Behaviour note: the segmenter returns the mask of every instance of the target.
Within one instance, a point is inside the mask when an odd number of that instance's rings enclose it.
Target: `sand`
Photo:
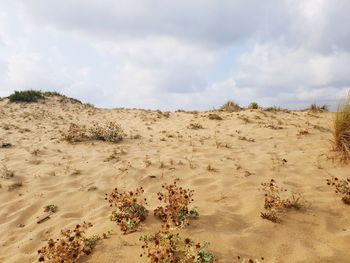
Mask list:
[[[259,110],[245,110],[233,113],[217,112],[224,120],[209,120],[209,112],[172,112],[167,116],[156,111],[116,109],[99,109],[77,103],[61,102],[59,98],[51,98],[42,103],[22,104],[10,103],[6,100],[0,101],[0,143],[9,143],[13,146],[0,148],[0,166],[5,165],[8,171],[13,171],[13,177],[0,179],[0,262],[37,262],[37,249],[46,244],[47,239],[59,237],[60,230],[86,220],[94,224],[87,234],[98,234],[111,231],[110,237],[98,244],[92,255],[82,257],[79,262],[146,262],[145,258],[140,258],[141,249],[140,236],[160,229],[161,222],[150,214],[140,232],[123,235],[116,223],[109,220],[111,211],[103,196],[116,187],[129,191],[143,185],[150,211],[158,206],[157,194],[163,183],[170,183],[177,179],[179,185],[195,190],[193,206],[199,211],[200,217],[188,227],[179,231],[184,236],[189,236],[196,241],[208,241],[219,262],[241,262],[246,258],[259,259],[264,256],[264,262],[350,262],[350,206],[345,205],[331,187],[326,185],[326,179],[333,175],[342,178],[349,177],[349,166],[337,163],[331,150],[332,133],[330,129],[333,113],[310,113],[306,111],[270,112]],[[290,191],[303,194],[309,205],[303,210],[284,213],[282,223],[274,223],[259,217],[265,203],[261,183],[272,179]],[[72,144],[62,139],[62,134],[67,131],[70,123],[89,125],[93,122],[102,123],[116,120],[123,128],[127,136],[121,143],[113,143],[97,141]],[[43,214],[43,206],[55,203],[59,210],[43,223],[37,224],[37,217]],[[198,130],[188,128],[189,123],[200,123],[204,128]],[[16,182],[22,182],[22,186],[9,191],[8,187]],[[309,133],[303,135],[298,132],[306,129]]]

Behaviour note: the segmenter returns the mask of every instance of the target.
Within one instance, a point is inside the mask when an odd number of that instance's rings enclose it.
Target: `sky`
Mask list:
[[[350,0],[137,0],[0,0],[0,97],[7,96],[15,90],[36,89],[46,91],[55,91],[93,104],[98,107],[113,108],[119,107],[170,110],[182,109],[189,110],[205,110],[217,108],[230,99],[245,107],[254,100],[264,107],[276,105],[293,109],[306,107],[312,103],[326,104],[334,108],[338,101],[346,96],[350,90]]]

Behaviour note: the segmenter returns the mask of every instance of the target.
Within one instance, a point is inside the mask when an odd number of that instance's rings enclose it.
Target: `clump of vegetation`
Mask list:
[[[350,205],[350,178],[344,179],[339,179],[336,177],[333,176],[329,179],[327,179],[327,185],[329,185],[335,187],[335,192],[343,195],[342,200],[344,203]]]
[[[272,179],[266,183],[262,183],[263,189],[265,192],[265,202],[264,207],[265,211],[260,214],[263,219],[267,219],[273,222],[277,223],[281,222],[281,217],[282,213],[289,209],[293,208],[297,210],[301,209],[305,206],[305,202],[300,194],[292,194],[289,198],[283,199],[280,196],[280,194],[287,191],[285,188],[279,187],[274,179]]]
[[[299,129],[297,135],[300,136],[305,135],[309,135],[310,133],[308,129]]]
[[[223,105],[221,106],[219,110],[221,111],[230,112],[234,112],[242,110],[242,109],[238,104],[233,101],[229,101],[227,102]]]
[[[48,204],[50,205],[46,205],[44,208],[44,209],[45,212],[49,212],[53,213],[57,212],[58,208],[58,206],[53,204]]]
[[[25,91],[16,91],[7,98],[11,101],[9,102],[36,102],[41,99],[45,99],[41,91],[31,90],[27,90]]]
[[[257,102],[251,102],[248,107],[250,109],[259,109],[259,106]]]
[[[215,259],[213,253],[208,250],[209,243],[205,242],[203,244],[197,243],[188,238],[183,239],[178,233],[172,233],[168,231],[160,231],[153,235],[145,235],[139,239],[145,243],[141,246],[144,252],[140,256],[146,256],[149,263],[155,263],[159,262],[166,263],[173,263],[177,262],[182,263],[213,263]]]
[[[23,186],[23,184],[20,180],[19,182],[15,182],[8,186],[8,190],[11,191],[15,190]]]
[[[142,199],[141,196],[144,192],[144,189],[141,187],[133,191],[120,192],[116,187],[113,192],[109,194],[106,194],[105,200],[107,200],[113,209],[110,219],[117,222],[121,229],[125,234],[137,231],[139,229],[140,225],[146,218],[148,214],[148,210],[144,206],[146,203],[146,198]]]
[[[73,230],[69,229],[61,230],[61,238],[56,240],[52,239],[49,239],[47,244],[38,250],[39,257],[38,261],[41,262],[45,261],[54,262],[63,262],[72,263],[77,262],[79,258],[83,255],[88,255],[91,253],[97,242],[100,239],[97,235],[90,238],[85,237],[85,232],[88,228],[93,227],[91,223],[84,222],[82,225],[78,224]]]
[[[311,104],[309,108],[308,107],[308,111],[313,112],[328,112],[329,110],[329,109],[328,105],[324,104],[324,105]]]
[[[88,128],[84,126],[80,126],[76,124],[71,124],[68,131],[63,135],[64,139],[72,143],[76,142],[80,142],[88,140],[98,140],[112,142],[116,143],[124,139],[124,133],[120,125],[114,122],[109,122],[103,125],[95,123],[92,127]]]
[[[338,109],[335,115],[335,118],[333,122],[333,138],[334,150],[340,153],[340,157],[341,161],[346,162],[350,160],[350,94],[345,101],[339,105]]]
[[[67,132],[64,135],[64,139],[72,143],[77,142],[81,142],[87,140],[88,138],[87,132],[85,127],[77,125],[78,124],[71,123],[69,128]]]
[[[165,207],[161,206],[157,207],[154,211],[154,215],[159,218],[165,223],[165,227],[169,228],[173,226],[178,227],[183,227],[189,224],[189,219],[196,219],[199,215],[195,208],[190,209],[188,206],[194,200],[192,199],[194,192],[194,190],[187,189],[177,186],[176,182],[172,182],[174,183],[169,185],[165,184],[161,187],[167,191],[165,193],[159,192],[157,193],[159,201],[165,203]]]
[[[223,120],[223,118],[219,115],[214,113],[210,113],[208,116],[209,119],[212,120]]]
[[[272,112],[282,112],[288,113],[292,112],[288,109],[283,108],[275,106],[271,106],[273,107],[268,107],[264,109],[265,111]]]
[[[65,96],[55,91],[51,92],[53,91],[44,91],[46,92],[42,92],[42,95],[46,97],[55,97],[55,96],[59,97],[63,97]]]
[[[199,129],[203,129],[203,126],[199,123],[190,123],[188,126],[189,129],[195,129],[195,130]]]
[[[14,177],[14,171],[8,169],[6,165],[3,164],[1,169],[0,172],[0,177],[6,179],[8,179]]]
[[[100,140],[104,141],[115,142],[115,143],[121,141],[123,138],[124,133],[120,125],[115,122],[111,121],[102,126],[98,124],[94,124],[89,130],[89,138],[93,140]]]

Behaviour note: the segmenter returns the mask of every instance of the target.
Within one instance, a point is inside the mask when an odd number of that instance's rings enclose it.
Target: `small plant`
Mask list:
[[[71,124],[68,131],[63,135],[64,139],[72,143],[76,142],[80,142],[88,140],[98,140],[112,142],[116,143],[123,139],[124,133],[121,127],[117,123],[113,122],[109,122],[104,125],[95,124],[91,127],[87,129],[86,127],[75,124]]]
[[[142,199],[141,200],[141,196],[144,192],[144,190],[141,186],[134,191],[120,192],[116,187],[113,192],[109,194],[106,194],[105,200],[109,201],[110,207],[115,207],[110,218],[112,221],[116,221],[118,225],[120,225],[121,229],[125,234],[137,231],[140,227],[140,223],[144,221],[148,214],[148,210],[143,206],[147,202],[146,198]]]
[[[8,169],[6,165],[3,164],[3,166],[0,172],[0,177],[6,179],[8,179],[14,177],[14,171]]]
[[[350,178],[344,179],[339,179],[336,177],[333,176],[329,179],[327,179],[327,185],[329,185],[335,187],[335,192],[343,195],[342,200],[344,203],[350,205]]]
[[[89,129],[89,138],[93,140],[99,140],[113,142],[115,143],[121,141],[123,138],[124,133],[120,125],[114,122],[109,122],[103,126],[96,124],[92,125],[94,126]]]
[[[201,124],[197,123],[190,123],[188,126],[189,129],[193,129],[197,130],[198,129],[203,129],[203,126]]]
[[[350,160],[350,95],[348,95],[347,99],[339,105],[338,109],[335,115],[335,118],[333,122],[333,138],[334,150],[340,153],[340,157],[341,161],[346,162]]]
[[[205,242],[203,244],[197,243],[188,238],[183,239],[178,233],[172,233],[168,231],[160,231],[153,235],[145,235],[139,239],[145,243],[142,246],[143,252],[140,256],[146,256],[149,263],[176,263],[174,262],[183,263],[213,263],[215,259],[213,253],[208,250],[209,243]]]
[[[314,113],[321,112],[325,112],[329,111],[329,109],[328,105],[325,105],[325,104],[321,106],[319,105],[313,104],[312,103],[308,109],[311,112],[316,112]]]
[[[45,99],[41,91],[29,90],[25,90],[27,91],[16,91],[8,97],[11,103],[12,102],[36,102],[40,99]]]
[[[72,143],[76,142],[80,142],[84,141],[88,139],[88,136],[85,127],[72,123],[69,128],[69,129],[64,135],[64,139]]]
[[[248,107],[250,109],[259,109],[259,106],[257,102],[251,102]]]
[[[209,119],[212,120],[223,120],[223,118],[219,115],[214,113],[210,113],[208,116]]]
[[[23,186],[23,183],[21,182],[16,182],[12,183],[12,184],[8,186],[8,190],[11,191],[15,190]]]
[[[52,204],[48,204],[50,205],[46,205],[44,208],[45,213],[46,212],[50,212],[53,213],[57,212],[58,208],[58,206]]]
[[[224,104],[224,105],[220,107],[220,111],[229,112],[233,112],[240,111],[242,109],[238,104],[233,101],[229,101]]]
[[[283,108],[275,106],[271,106],[273,107],[268,107],[264,109],[265,111],[272,112],[282,112],[288,113],[292,112],[288,109]]]
[[[176,181],[175,183],[169,185],[165,184],[161,187],[166,190],[166,193],[159,192],[157,193],[159,201],[163,202],[166,204],[163,208],[162,206],[158,207],[154,210],[154,215],[159,218],[166,223],[164,227],[169,228],[172,226],[179,227],[183,227],[189,224],[189,219],[193,219],[198,218],[199,215],[195,208],[189,209],[188,205],[194,200],[192,199],[194,191],[189,189],[185,189],[181,187],[177,186]]]
[[[274,179],[272,179],[267,183],[262,183],[263,189],[265,192],[265,202],[264,207],[265,211],[260,213],[263,219],[267,219],[273,222],[277,223],[281,222],[281,214],[287,209],[293,208],[297,210],[301,209],[305,206],[305,202],[301,195],[293,194],[287,199],[281,199],[280,194],[287,191],[285,188],[279,187]]]
[[[85,254],[88,255],[91,253],[97,242],[101,238],[95,238],[98,236],[94,236],[88,239],[85,235],[85,231],[93,225],[91,223],[84,222],[82,225],[78,224],[73,230],[69,229],[61,230],[62,237],[56,240],[52,239],[49,239],[47,244],[38,250],[39,257],[38,261],[41,262],[45,261],[54,262],[62,262],[73,263],[77,262],[80,257]]]
[[[310,133],[308,129],[299,129],[297,135],[300,136],[305,135],[309,135]]]

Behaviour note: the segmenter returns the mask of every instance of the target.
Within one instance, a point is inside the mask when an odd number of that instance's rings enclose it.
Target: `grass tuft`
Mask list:
[[[340,157],[341,161],[346,162],[350,161],[350,93],[346,100],[339,104],[337,112],[335,113],[335,117],[333,123],[333,138],[334,150],[340,153]]]

